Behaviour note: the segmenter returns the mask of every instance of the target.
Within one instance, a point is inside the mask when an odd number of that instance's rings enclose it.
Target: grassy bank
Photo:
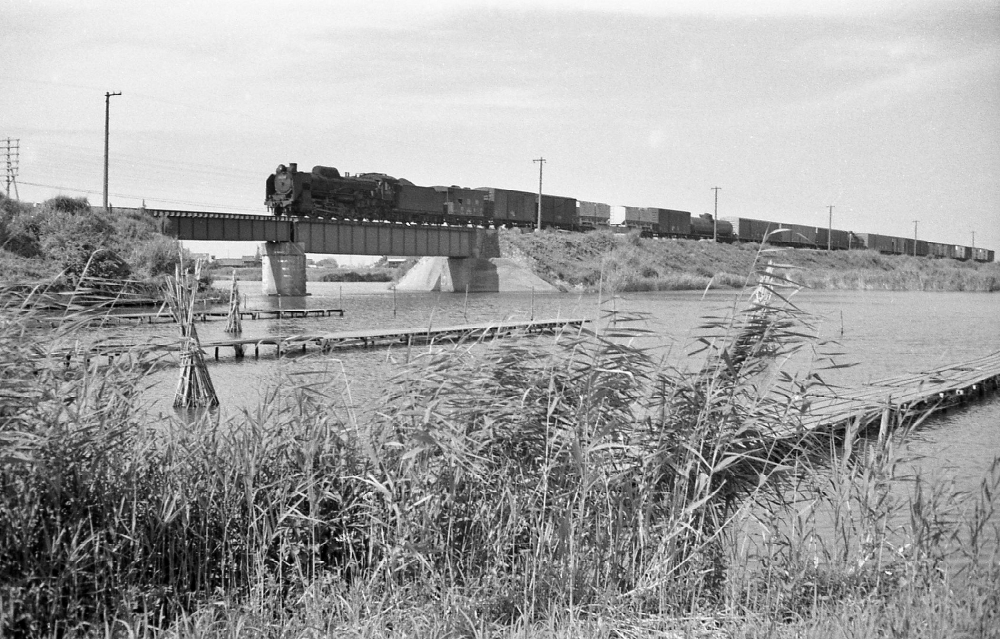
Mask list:
[[[617,291],[640,291],[718,288],[742,288],[760,247],[755,244],[720,244],[690,240],[641,239],[636,235],[618,235],[608,232],[580,234],[549,232],[539,234],[505,231],[500,234],[503,255],[521,260],[549,282],[567,288],[596,289],[603,285]],[[904,256],[885,256],[872,251],[835,251],[789,250],[778,251],[773,257],[776,261],[795,266],[788,277],[810,288],[887,290],[1000,291],[1000,265]]]
[[[774,439],[782,411],[758,411],[766,391],[758,386],[778,357],[813,345],[801,337],[808,319],[791,308],[772,306],[766,313],[704,323],[710,357],[694,371],[666,368],[621,341],[633,332],[623,317],[612,335],[575,334],[550,342],[461,345],[414,358],[389,385],[374,424],[356,424],[348,390],[334,379],[306,385],[290,377],[254,410],[221,423],[209,413],[191,421],[145,415],[141,395],[149,363],[136,353],[101,369],[76,367],[49,356],[81,329],[70,316],[58,331],[30,336],[26,315],[4,307],[0,327],[0,626],[4,636],[80,635],[243,637],[343,636],[661,636],[674,631],[700,636],[907,636],[919,632],[984,636],[1000,617],[995,510],[1000,468],[985,480],[981,494],[954,500],[943,488],[915,481],[908,496],[891,490],[899,475],[890,423],[871,437]]]

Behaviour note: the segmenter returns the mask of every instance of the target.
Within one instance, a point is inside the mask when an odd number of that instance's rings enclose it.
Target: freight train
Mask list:
[[[380,173],[342,174],[336,168],[317,166],[307,173],[298,171],[296,163],[279,166],[266,182],[266,206],[277,216],[318,217],[359,221],[494,227],[532,227],[536,225],[539,212],[537,193],[489,187],[469,188],[454,186],[418,186],[409,181]],[[904,238],[744,218],[714,220],[710,214],[695,216],[686,211],[644,207],[615,207],[605,204],[549,195],[541,195],[541,223],[543,227],[577,231],[611,228],[612,210],[616,213],[617,228],[635,230],[646,237],[709,239],[725,242],[762,242],[795,247],[833,249],[869,248],[880,252],[992,262],[995,256],[992,250],[922,241]]]

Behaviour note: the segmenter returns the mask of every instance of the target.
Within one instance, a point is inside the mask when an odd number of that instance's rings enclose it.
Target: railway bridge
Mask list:
[[[317,218],[294,218],[265,215],[155,209],[114,209],[141,212],[158,219],[162,233],[181,240],[204,241],[253,241],[262,243],[262,274],[264,293],[280,295],[306,295],[306,254],[432,256],[448,258],[448,267],[457,289],[463,288],[461,281],[470,281],[488,258],[499,257],[499,246],[495,231],[471,227],[412,225]]]

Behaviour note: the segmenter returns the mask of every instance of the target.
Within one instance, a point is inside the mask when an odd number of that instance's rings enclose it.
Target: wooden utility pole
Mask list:
[[[542,186],[543,166],[546,161],[543,157],[538,158],[532,161],[539,163],[539,185],[537,205],[537,230],[542,230]]]
[[[110,97],[121,95],[121,92],[106,92],[105,140],[104,151],[104,178],[103,201],[103,206],[106,212],[108,208],[108,188],[109,142],[109,123]]]
[[[832,213],[834,206],[829,204],[828,209],[829,209],[828,226],[828,253],[832,251]]]
[[[715,191],[715,204],[713,220],[713,241],[717,242],[717,230],[718,208],[718,191],[721,190],[721,187],[711,187],[711,189]]]
[[[917,238],[918,220],[914,220],[914,236],[913,255],[916,256],[917,254]]]

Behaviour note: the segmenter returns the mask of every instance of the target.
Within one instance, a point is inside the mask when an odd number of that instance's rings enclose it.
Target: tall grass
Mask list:
[[[954,628],[987,628],[997,614],[994,498],[1000,470],[984,488],[968,518],[946,512],[947,496],[921,482],[909,500],[891,491],[899,464],[890,422],[873,436],[794,433],[794,398],[819,378],[783,374],[779,361],[813,345],[807,319],[773,283],[733,317],[707,317],[685,368],[667,366],[629,343],[643,328],[612,313],[601,331],[565,334],[550,342],[469,343],[412,357],[390,388],[372,424],[357,424],[349,400],[333,381],[304,382],[293,376],[240,417],[222,421],[211,413],[157,419],[143,410],[142,389],[149,362],[137,353],[99,368],[53,357],[80,329],[72,315],[50,336],[30,332],[31,312],[9,305],[0,311],[0,499],[0,631],[11,636],[94,634],[208,636],[394,635],[524,633],[546,636],[658,635],[683,626],[755,637],[841,627],[881,632],[950,610]],[[962,555],[962,598],[951,559]]]

